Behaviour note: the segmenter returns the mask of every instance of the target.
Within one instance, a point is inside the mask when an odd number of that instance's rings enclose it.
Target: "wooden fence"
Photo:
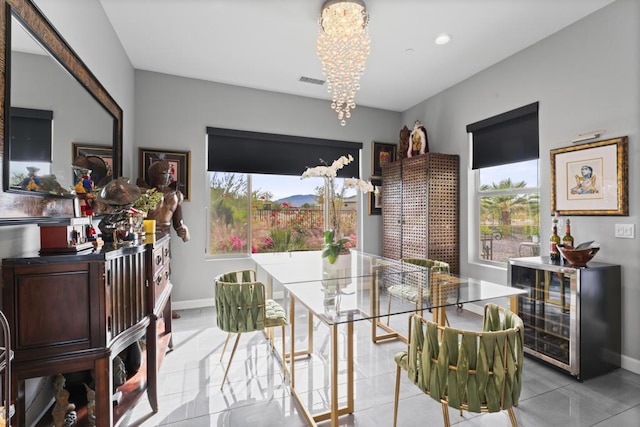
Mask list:
[[[253,220],[266,223],[268,226],[291,227],[298,227],[306,229],[315,228],[323,229],[324,225],[324,212],[321,207],[301,208],[292,207],[290,208],[274,210],[268,209],[257,209],[253,210]],[[346,225],[356,221],[356,213],[355,209],[345,209],[340,211],[341,219],[341,223]]]

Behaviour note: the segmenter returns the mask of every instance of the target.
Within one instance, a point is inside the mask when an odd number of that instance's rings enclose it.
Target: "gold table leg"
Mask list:
[[[331,342],[331,375],[330,384],[331,390],[330,394],[331,406],[330,410],[314,414],[311,413],[302,401],[295,388],[295,357],[290,358],[291,363],[290,382],[292,395],[296,401],[302,415],[309,426],[317,426],[317,422],[331,420],[331,427],[339,425],[339,417],[343,415],[354,413],[354,346],[353,342],[354,328],[353,322],[348,322],[346,326],[347,332],[347,339],[346,343],[347,349],[346,359],[347,367],[347,405],[339,408],[338,395],[339,347],[338,323],[330,326]],[[291,333],[291,341],[290,354],[296,354],[295,347],[295,316],[292,315],[290,323]],[[290,312],[295,314],[295,298],[291,295],[290,302]],[[309,328],[310,334],[309,339],[312,344],[312,327]],[[313,315],[310,311],[309,323],[312,324]],[[312,365],[309,369],[313,369]]]

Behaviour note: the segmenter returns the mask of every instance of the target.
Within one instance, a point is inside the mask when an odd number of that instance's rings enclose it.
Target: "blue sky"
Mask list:
[[[480,174],[480,185],[486,184],[490,185],[493,183],[497,184],[502,180],[509,178],[514,182],[524,181],[527,183],[526,187],[538,187],[538,160],[531,160],[504,166],[497,166],[483,169]]]
[[[303,194],[315,194],[315,188],[324,184],[322,178],[312,178],[302,179],[298,176],[264,175],[252,175],[252,190],[255,191],[259,189],[270,191],[273,195],[273,200],[277,200],[283,198],[294,195]]]

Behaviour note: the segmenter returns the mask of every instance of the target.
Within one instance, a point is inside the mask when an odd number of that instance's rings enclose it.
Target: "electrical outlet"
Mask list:
[[[618,238],[626,238],[631,239],[635,238],[635,225],[633,224],[615,224],[615,237]]]

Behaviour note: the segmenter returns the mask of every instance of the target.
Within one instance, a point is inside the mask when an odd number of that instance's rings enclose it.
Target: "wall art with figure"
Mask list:
[[[550,151],[551,159],[551,214],[557,212],[561,215],[617,215],[624,216],[628,215],[628,137],[623,137],[560,148]]]

